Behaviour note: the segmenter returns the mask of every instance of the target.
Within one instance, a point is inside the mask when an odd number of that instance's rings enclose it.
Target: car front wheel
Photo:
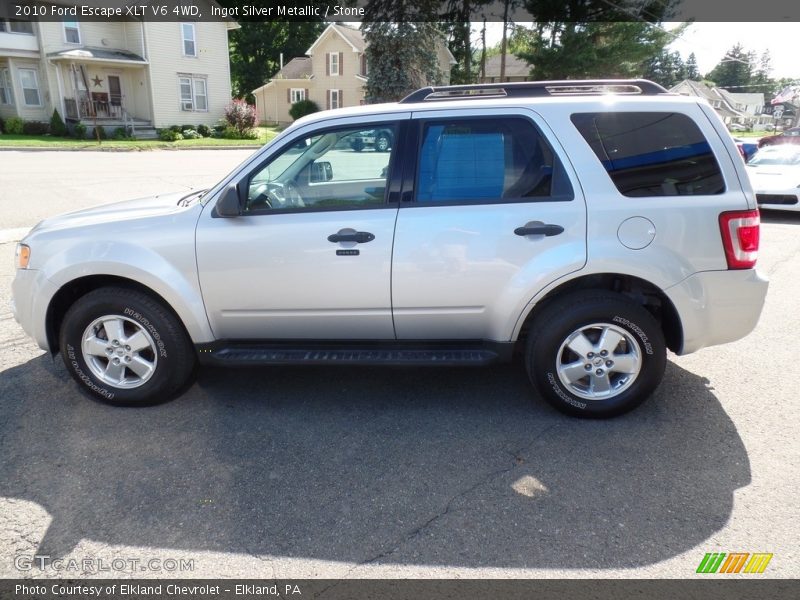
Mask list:
[[[633,409],[651,395],[662,379],[666,363],[666,344],[659,324],[647,310],[619,294],[601,291],[589,291],[571,294],[550,304],[537,316],[530,329],[526,351],[526,365],[531,381],[548,402],[562,412],[578,417],[603,418],[617,416]]]
[[[158,301],[139,291],[119,287],[109,287],[95,290],[78,299],[70,308],[64,317],[60,333],[60,347],[66,368],[84,391],[105,402],[117,405],[149,405],[167,401],[188,382],[195,364],[195,356],[191,343],[179,320]]]

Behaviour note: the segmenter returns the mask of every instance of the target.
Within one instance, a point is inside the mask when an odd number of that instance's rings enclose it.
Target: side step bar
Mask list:
[[[202,364],[230,366],[289,365],[312,364],[328,365],[337,364],[347,365],[480,366],[510,360],[514,344],[498,343],[474,344],[457,346],[453,344],[448,345],[370,344],[337,345],[329,344],[309,344],[305,346],[282,344],[232,344],[218,343],[197,346],[198,358]]]

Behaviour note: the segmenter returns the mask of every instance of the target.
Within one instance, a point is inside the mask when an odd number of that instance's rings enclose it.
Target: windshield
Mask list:
[[[800,147],[785,145],[787,146],[770,147],[764,148],[758,151],[751,159],[748,164],[753,165],[800,165]]]

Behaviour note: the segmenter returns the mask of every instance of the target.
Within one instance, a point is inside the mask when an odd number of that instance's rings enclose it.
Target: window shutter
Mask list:
[[[331,90],[327,90],[326,93],[326,109],[330,110],[331,106]]]
[[[344,66],[343,59],[343,53],[339,52],[338,64],[339,68],[339,74],[340,76],[344,74],[343,71],[344,71],[343,66]]]
[[[330,53],[326,53],[325,55],[326,75],[327,76],[331,75],[330,74]]]
[[[304,91],[304,99],[307,100],[309,99],[309,90],[307,87]]]
[[[290,105],[291,103],[291,89],[289,88],[287,88],[287,101]]]
[[[343,97],[343,92],[340,88],[340,90],[338,90],[338,99],[339,97],[338,107],[340,108],[344,106]]]

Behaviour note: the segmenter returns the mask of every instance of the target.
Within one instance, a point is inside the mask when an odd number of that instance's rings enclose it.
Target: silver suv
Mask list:
[[[473,366],[521,358],[535,387],[555,408],[576,416],[605,417],[629,411],[652,393],[663,377],[667,347],[678,355],[742,338],[756,326],[769,284],[755,269],[759,240],[759,213],[741,158],[722,122],[704,100],[667,94],[662,87],[642,79],[479,85],[421,89],[399,103],[326,111],[299,120],[215,186],[187,196],[167,195],[76,212],[39,223],[18,247],[14,295],[16,318],[42,348],[60,354],[81,389],[114,405],[162,402],[184,389],[197,365],[381,364]],[[365,131],[381,131],[392,141],[386,150],[351,145]]]

